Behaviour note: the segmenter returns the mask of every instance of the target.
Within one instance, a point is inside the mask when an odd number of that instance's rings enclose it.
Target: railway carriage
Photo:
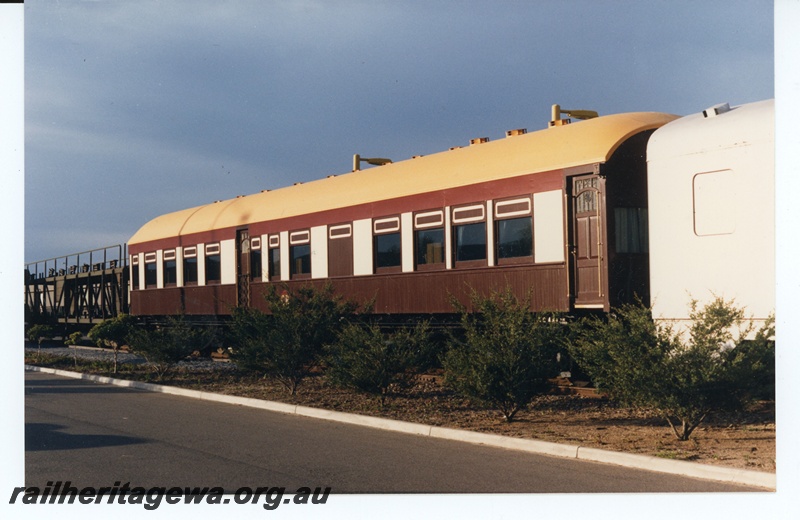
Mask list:
[[[722,104],[672,122],[657,130],[650,139],[647,150],[649,197],[650,245],[651,293],[654,318],[681,326],[689,319],[689,299],[696,299],[701,305],[716,297],[735,300],[759,326],[775,309],[775,176],[774,99],[732,107]]]
[[[652,132],[677,118],[669,114],[644,112],[603,116],[566,125],[568,120],[553,120],[548,128],[533,132],[515,129],[499,140],[475,139],[468,146],[367,169],[352,172],[167,214],[146,223],[129,241],[131,313],[142,316],[185,315],[210,318],[224,316],[237,306],[266,307],[263,295],[270,284],[333,283],[338,293],[358,301],[375,300],[375,313],[401,315],[453,313],[450,298],[509,286],[521,297],[530,296],[532,309],[577,312],[587,309],[606,310],[637,297],[649,303],[649,255],[646,147]]]

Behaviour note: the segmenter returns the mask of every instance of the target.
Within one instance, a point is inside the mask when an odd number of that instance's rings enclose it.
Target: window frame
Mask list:
[[[184,247],[182,253],[183,275],[183,286],[195,286],[199,285],[199,277],[197,253],[197,246],[192,246],[188,247]]]
[[[268,251],[267,280],[271,282],[281,281],[281,256],[280,237],[277,233],[272,235],[269,235],[267,247]]]
[[[373,270],[375,274],[390,274],[402,272],[402,254],[403,256],[401,225],[401,219],[399,215],[394,215],[373,220]],[[379,260],[381,253],[379,249],[379,242],[385,242],[389,236],[392,241],[396,241],[398,247],[397,256],[397,264],[393,263],[389,265],[380,265]]]
[[[164,250],[162,256],[163,287],[177,287],[177,257],[175,248],[170,250]]]
[[[446,269],[447,261],[447,243],[444,213],[443,209],[416,212],[413,217],[414,271],[434,271]],[[420,236],[424,233],[436,232],[437,231],[441,233],[441,261],[437,262],[420,262],[420,259],[426,257],[421,250]]]
[[[534,232],[532,196],[525,196],[501,200],[494,202],[494,240],[495,264],[499,266],[509,265],[534,264]],[[512,256],[501,257],[501,231],[502,223],[508,221],[525,221],[529,224],[530,236],[530,253],[526,255]]]
[[[648,208],[644,207],[614,207],[614,237],[615,253],[622,255],[645,255],[649,254],[649,237]],[[636,233],[635,238],[631,233]]]
[[[153,289],[158,288],[157,281],[157,273],[158,269],[157,256],[156,252],[145,253],[144,263],[145,263],[144,275],[145,289]]]
[[[131,278],[132,290],[139,290],[140,275],[139,268],[139,255],[137,254],[131,256]]]
[[[488,266],[489,249],[486,203],[480,202],[451,208],[452,258],[452,265],[454,269],[475,268]],[[483,234],[484,256],[480,259],[459,260],[459,229],[481,224],[483,228]],[[458,216],[459,212],[464,215]]]
[[[311,256],[312,252],[311,245],[311,234],[309,229],[304,230],[294,231],[289,233],[289,258],[290,280],[300,280],[311,279],[312,275],[311,271],[312,267]],[[296,269],[298,259],[301,263],[302,269],[299,273]],[[304,254],[297,257],[294,254],[299,251],[304,251]],[[303,260],[304,256],[308,260]]]
[[[261,237],[250,237],[250,280],[256,282],[261,281],[263,276],[263,265],[262,242]]]
[[[211,244],[205,244],[204,249],[205,268],[204,277],[206,285],[220,285],[222,277],[222,258],[220,244],[218,243],[213,243]],[[213,278],[209,275],[218,275],[218,278]],[[213,266],[211,270],[209,266]]]

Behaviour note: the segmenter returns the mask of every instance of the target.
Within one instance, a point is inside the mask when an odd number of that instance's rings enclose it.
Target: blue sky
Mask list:
[[[723,101],[736,104],[774,97],[773,5],[768,0],[647,2],[622,0],[592,1],[313,1],[70,1],[30,0],[25,3],[25,261],[33,261],[124,242],[145,222],[160,214],[350,170],[354,153],[398,160],[466,144],[474,136],[500,137],[510,128],[543,129],[552,103],[609,113],[645,110],[687,114]]]

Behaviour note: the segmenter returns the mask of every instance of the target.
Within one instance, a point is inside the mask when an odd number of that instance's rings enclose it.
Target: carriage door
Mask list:
[[[573,277],[572,291],[575,308],[604,308],[605,299],[604,260],[602,208],[604,201],[604,179],[596,175],[572,177],[571,198],[570,246],[571,256],[570,260]]]
[[[251,276],[250,253],[250,238],[248,229],[241,229],[237,231],[237,249],[236,253],[237,263],[237,306],[244,307],[249,307],[250,303],[250,284]]]

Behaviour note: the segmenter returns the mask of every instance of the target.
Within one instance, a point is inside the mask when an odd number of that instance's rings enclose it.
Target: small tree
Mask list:
[[[714,410],[739,410],[753,394],[754,381],[764,381],[760,376],[767,367],[765,362],[774,346],[770,331],[764,328],[751,346],[742,348],[751,329],[741,326],[745,312],[730,301],[717,298],[701,309],[695,301],[691,302],[690,326],[684,334],[654,322],[650,309],[641,304],[624,305],[610,314],[606,320],[595,317],[583,321],[568,348],[572,356],[590,376],[597,387],[616,400],[629,405],[654,409],[664,417],[679,440],[687,440],[695,429]]]
[[[118,349],[127,343],[128,337],[133,329],[135,321],[130,315],[124,314],[120,314],[112,319],[108,319],[94,326],[88,333],[89,338],[99,347],[111,347],[113,350],[113,373],[117,373],[118,363]]]
[[[428,324],[423,322],[412,328],[402,328],[390,333],[384,333],[377,324],[351,323],[340,332],[337,341],[328,347],[328,369],[325,375],[335,384],[351,387],[370,394],[378,396],[382,405],[395,388],[408,386],[418,372],[419,368],[427,361],[431,347]]]
[[[263,373],[275,378],[285,386],[291,395],[295,395],[299,384],[319,363],[325,346],[334,342],[338,332],[345,323],[345,318],[357,311],[358,305],[335,294],[332,285],[328,284],[319,289],[310,284],[291,291],[285,286],[279,289],[272,285],[265,296],[270,312],[267,316],[254,309],[234,309],[230,338],[233,344],[232,357],[242,368]]]
[[[26,332],[26,340],[37,343],[38,354],[41,354],[41,345],[43,341],[52,337],[54,330],[52,326],[45,324],[37,324],[29,327]]]
[[[82,338],[82,333],[78,331],[71,333],[64,341],[64,344],[69,347],[70,346],[77,346]],[[73,361],[76,368],[78,366],[78,362],[77,349],[73,347]]]
[[[65,346],[73,346],[78,345],[81,340],[83,336],[81,332],[77,331],[68,335],[64,342]]]
[[[548,313],[532,314],[528,301],[519,301],[508,287],[503,293],[496,292],[485,298],[473,293],[470,299],[475,312],[468,312],[461,304],[453,303],[461,314],[461,323],[464,333],[463,340],[451,336],[450,347],[443,359],[445,383],[456,391],[489,406],[499,409],[506,421],[511,422],[518,411],[524,408],[535,395],[545,392],[549,387],[548,379],[557,374],[556,357],[561,335],[565,331],[556,316]]]
[[[162,380],[173,366],[189,356],[196,350],[202,350],[214,340],[214,334],[210,329],[194,327],[181,317],[177,318],[170,318],[166,325],[151,328],[143,327],[133,327],[128,336],[128,343],[132,350],[143,357],[153,369],[158,379]]]

